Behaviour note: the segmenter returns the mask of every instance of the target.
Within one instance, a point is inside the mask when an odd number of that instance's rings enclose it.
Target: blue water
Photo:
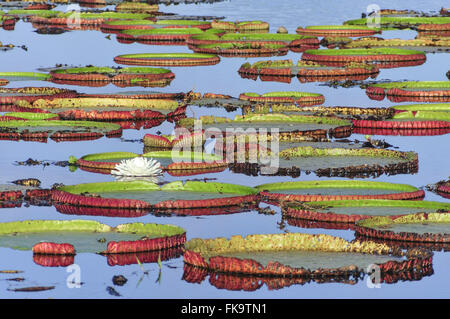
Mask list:
[[[156,283],[159,271],[156,263],[143,264],[149,275],[144,277],[138,265],[108,267],[105,256],[90,254],[77,254],[74,259],[81,269],[82,288],[67,288],[66,279],[69,275],[64,267],[57,268],[43,267],[32,262],[32,252],[0,248],[0,270],[10,269],[23,270],[25,273],[14,275],[0,274],[0,298],[116,298],[109,295],[105,287],[113,285],[111,280],[114,275],[123,274],[128,280],[124,287],[114,287],[124,298],[404,298],[444,298],[449,296],[450,271],[450,254],[436,251],[433,262],[434,275],[415,281],[407,281],[394,284],[382,284],[380,289],[369,289],[364,280],[354,285],[340,284],[316,284],[296,285],[278,290],[269,290],[266,285],[254,292],[229,291],[213,287],[207,279],[200,284],[192,284],[183,280],[183,257],[163,262],[161,281]],[[34,32],[31,24],[20,21],[14,31],[0,31],[1,42],[28,46],[27,53],[19,48],[1,53],[0,71],[34,71],[41,67],[50,67],[56,64],[114,66],[113,58],[119,54],[154,52],[190,52],[185,46],[154,46],[139,44],[126,45],[117,42],[113,34],[110,41],[100,31],[73,31],[59,35],[40,35]],[[233,0],[214,4],[194,5],[161,6],[161,11],[190,15],[208,15],[225,16],[229,21],[261,20],[269,22],[273,33],[282,25],[292,34],[299,25],[340,24],[346,20],[359,18],[371,1],[305,1],[283,0],[274,1],[252,0]],[[219,65],[187,68],[171,68],[176,75],[170,86],[157,90],[163,92],[181,92],[191,90],[227,94],[237,97],[241,92],[300,91],[323,93],[327,105],[386,107],[394,104],[387,100],[371,101],[360,87],[334,89],[315,83],[301,84],[294,78],[290,84],[242,79],[237,72],[241,64],[262,59],[223,58]],[[55,183],[74,184],[84,182],[113,181],[113,176],[91,173],[80,170],[73,172],[64,167],[17,166],[13,163],[31,158],[52,161],[67,160],[70,155],[78,157],[91,153],[117,151],[143,152],[143,144],[127,142],[117,139],[102,138],[94,141],[56,143],[50,140],[46,143],[0,141],[0,185],[21,178],[34,177],[42,181],[41,188],[49,187]],[[278,224],[281,219],[280,211],[275,207],[277,214],[272,216],[261,215],[256,212],[218,216],[186,217],[157,217],[150,215],[132,219],[65,215],[58,213],[54,207],[23,207],[0,210],[0,222],[30,219],[92,219],[111,225],[131,222],[168,223],[180,226],[187,230],[187,240],[194,238],[230,237],[236,235],[283,233]],[[449,161],[449,135],[426,137],[405,137],[389,136],[379,137],[403,151],[413,150],[419,154],[419,173],[412,175],[380,176],[377,181],[410,184],[419,187],[445,179],[450,175]],[[450,67],[447,54],[427,54],[427,62],[421,66],[382,70],[377,80],[447,80],[445,74]],[[253,177],[227,172],[203,175],[218,181],[252,186],[272,182],[292,181],[292,177]],[[353,240],[353,231],[317,229],[304,229],[287,225],[285,231],[316,234],[325,233]],[[172,132],[173,124],[166,122],[158,127],[146,130],[125,130],[123,139],[140,139],[144,134],[159,131],[168,134]],[[429,11],[448,6],[446,1],[413,1],[407,2],[407,9]],[[129,88],[120,89],[112,84],[101,88],[66,86],[79,92],[106,93],[134,90]],[[192,108],[188,114],[226,116],[233,117],[237,112],[229,113],[219,108]],[[8,288],[32,286],[55,286],[54,290],[33,293],[11,292]],[[415,38],[415,31],[383,31],[382,38]],[[43,82],[12,82],[8,87],[33,86],[50,86],[65,87]],[[405,9],[405,3],[397,4],[390,1],[377,1],[381,8]],[[425,200],[448,201],[428,191]],[[291,58],[295,63],[302,54],[291,53],[278,59]],[[25,278],[24,282],[9,282],[3,279],[21,276]],[[297,180],[316,180],[317,176],[302,174]],[[164,180],[169,181],[181,179],[165,174]],[[363,140],[363,136],[354,134],[351,138]]]

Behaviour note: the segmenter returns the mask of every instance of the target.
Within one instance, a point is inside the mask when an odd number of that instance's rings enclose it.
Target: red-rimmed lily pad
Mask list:
[[[179,154],[171,151],[156,151],[143,154],[142,155],[129,152],[115,152],[92,154],[86,155],[82,157],[75,162],[81,169],[85,169],[94,172],[109,174],[121,161],[141,156],[145,158],[152,158],[160,162],[162,170],[167,172],[171,175],[178,176],[185,176],[208,173],[209,172],[219,172],[224,170],[228,167],[227,163],[223,161],[221,157],[215,155],[191,152],[180,152]]]
[[[105,33],[119,33],[125,30],[147,30],[155,28],[155,22],[151,20],[138,20],[114,20],[105,22],[100,26],[100,30]]]
[[[159,8],[158,4],[141,3],[133,2],[124,2],[117,4],[115,7],[115,11],[118,12],[124,12],[143,13],[157,13],[159,9]]]
[[[381,29],[372,28],[367,26],[338,25],[319,25],[315,26],[308,26],[304,28],[299,27],[295,30],[299,34],[304,35],[323,36],[321,37],[330,36],[342,36],[355,37],[368,36],[373,35],[377,33],[381,33]]]
[[[223,21],[219,21],[215,20],[211,22],[211,27],[216,29],[223,30],[230,32],[268,32],[269,28],[269,23],[262,21],[245,21],[239,22]]]
[[[181,119],[176,123],[180,127],[185,127],[191,129],[195,127],[195,122],[201,120],[202,129],[208,130],[208,134],[213,135],[217,138],[244,135],[248,136],[253,135],[258,135],[258,130],[265,129],[262,133],[267,133],[268,139],[273,139],[273,129],[278,129],[278,137],[280,141],[294,141],[305,136],[324,137],[330,136],[339,137],[347,137],[351,135],[352,128],[349,121],[333,117],[322,117],[269,113],[271,114],[258,114],[241,116],[237,116],[233,119],[209,116],[201,116],[199,120],[192,118]]]
[[[125,30],[118,34],[117,35],[117,40],[122,43],[131,43],[136,42],[144,44],[157,45],[184,45],[187,39],[194,35],[202,34],[206,33],[202,29],[196,28],[156,28],[152,29],[137,29]],[[212,29],[207,31],[208,34],[212,34]]]
[[[62,186],[52,191],[52,198],[55,202],[89,207],[144,209],[144,210],[155,209],[159,211],[166,210],[170,213],[170,210],[236,206],[258,202],[258,192],[254,188],[231,184],[208,182],[185,181],[184,185],[181,181],[173,182],[160,186],[154,183],[143,181],[132,181],[128,182],[112,182],[81,184],[69,186]]]
[[[251,235],[244,238],[240,236],[233,236],[229,241],[225,238],[207,239],[193,239],[185,243],[184,263],[189,265],[213,272],[250,275],[266,276],[313,277],[356,275],[364,274],[371,263],[379,266],[381,273],[399,273],[413,270],[418,266],[428,267],[432,263],[432,255],[431,251],[413,250],[408,253],[398,252],[394,254],[389,246],[370,242],[349,242],[341,238],[325,235],[313,235],[297,233],[287,233],[289,234]]]
[[[317,50],[308,50],[303,53],[302,60],[309,61],[331,66],[341,66],[350,62],[373,62],[380,68],[390,68],[421,65],[425,62],[426,58],[424,52],[420,51],[402,49],[388,48],[373,48],[369,49],[339,49]]]
[[[161,87],[169,85],[171,81],[175,78],[175,74],[168,69],[158,68],[133,67],[127,68],[92,67],[91,67],[82,67],[78,68],[73,68],[54,70],[50,72],[52,82],[60,84],[96,86],[103,86],[111,83],[121,87],[133,86],[152,87]]]
[[[76,97],[77,93],[76,91],[58,88],[48,87],[24,87],[20,88],[0,88],[0,105],[4,106],[5,105],[11,106],[17,101],[24,100],[30,102],[35,101],[39,99],[49,99],[69,97]],[[15,111],[14,109],[10,109],[7,111]]]
[[[38,120],[14,120],[0,122],[0,139],[9,140],[22,140],[46,142],[48,137],[57,142],[64,141],[91,140],[100,138],[104,136],[109,137],[120,137],[122,133],[122,129],[119,125],[111,123],[106,123],[82,121]]]
[[[253,102],[268,103],[295,103],[299,106],[306,106],[319,105],[324,103],[325,99],[323,95],[318,93],[303,92],[293,91],[282,91],[280,92],[272,92],[261,94],[254,93],[248,92],[240,94],[239,99]]]
[[[28,20],[35,26],[46,25],[62,27],[66,29],[78,29],[99,30],[101,25],[105,22],[111,20],[121,20],[146,19],[154,17],[149,14],[130,13],[110,12],[80,12],[77,16],[76,22],[73,16],[73,12],[68,12],[52,11],[48,14],[42,14],[46,12],[44,11],[24,10],[24,14],[28,16]]]
[[[311,283],[321,284],[326,283],[334,283],[354,285],[365,278],[361,275],[351,274],[345,274],[332,276],[295,277],[268,277],[256,275],[250,275],[223,273],[215,272],[185,264],[184,267],[183,280],[189,283],[201,284],[209,276],[209,283],[213,286],[219,289],[224,289],[232,291],[244,291],[248,292],[255,291],[265,286],[269,291],[278,290],[296,285],[303,285]],[[380,275],[380,283],[395,283],[399,281],[418,281],[425,277],[430,276],[435,273],[431,264],[426,266],[428,267],[405,272],[395,273],[384,273]]]
[[[433,25],[450,24],[450,17],[417,17],[399,16],[397,17],[380,17],[377,23],[383,28],[398,28],[402,29],[410,27],[417,27],[422,24],[435,24]],[[360,18],[362,19],[349,20],[344,22],[344,25],[363,26],[367,25],[367,18]]]
[[[450,242],[450,215],[447,207],[442,214],[441,212],[435,213],[425,212],[398,217],[376,217],[358,222],[355,230],[358,236],[365,237],[400,241],[413,242],[438,243],[445,244]]]
[[[427,189],[436,193],[441,196],[445,198],[450,199],[450,179],[448,180],[443,180],[431,185],[427,185]]]
[[[259,185],[254,188],[260,190],[264,200],[273,203],[278,203],[284,201],[315,201],[338,200],[378,199],[402,200],[421,199],[425,196],[425,192],[416,188],[416,187],[404,184],[396,184],[383,182],[365,181],[337,180],[329,180],[325,181],[308,181],[290,182],[272,183]]]
[[[414,173],[418,171],[418,155],[414,152],[404,152],[384,149],[364,148],[353,149],[339,148],[328,148],[297,147],[286,149],[279,152],[278,175],[289,175],[295,177],[300,175],[300,171],[314,171],[317,176],[359,177],[378,176],[384,173],[389,175]],[[238,170],[240,164],[234,164]]]
[[[83,220],[67,220],[63,221],[51,220],[28,220],[16,222],[0,223],[0,247],[11,247],[15,249],[28,250],[34,248],[35,255],[75,255],[75,250],[66,249],[67,244],[72,244],[77,253],[100,253],[106,255],[157,251],[161,253],[166,249],[182,246],[186,239],[185,230],[177,226],[169,225],[135,223],[123,224],[112,227],[95,221]],[[55,258],[55,263],[46,262],[46,266],[56,266],[62,262]],[[46,248],[37,250],[36,245]],[[41,260],[41,264],[46,261]]]
[[[195,53],[202,54],[213,54],[222,56],[227,57],[259,57],[278,56],[282,56],[288,54],[289,48],[287,44],[283,42],[261,42],[251,43],[233,42],[231,43],[219,43],[199,45],[191,48]]]
[[[203,145],[204,141],[203,132],[193,133],[186,135],[182,135],[177,137],[173,135],[166,136],[162,135],[146,134],[143,139],[144,146],[147,147],[159,150],[172,150],[174,146],[190,146],[196,143]]]
[[[343,48],[374,48],[381,47],[402,48],[409,49],[418,50],[426,52],[448,52],[450,48],[450,40],[444,38],[440,39],[430,38],[406,39],[387,39],[373,38],[369,37],[367,38],[362,38],[345,44]]]
[[[220,58],[216,55],[210,54],[186,53],[144,53],[142,54],[128,54],[116,56],[114,59],[115,62],[119,64],[132,65],[140,65],[163,66],[193,66],[210,65],[214,65],[220,62]]]
[[[385,96],[392,102],[450,102],[450,81],[408,81],[406,82],[398,82],[380,83],[371,85],[366,88],[366,93],[371,99],[378,100],[383,100]]]
[[[282,205],[282,213],[292,218],[306,219],[317,221],[323,221],[349,223],[354,223],[360,220],[370,218],[376,216],[381,216],[394,218],[400,216],[422,212],[427,213],[434,213],[440,211],[450,212],[450,204],[437,202],[423,201],[396,200],[376,199],[358,199],[356,200],[342,200],[322,201],[303,203],[299,202],[295,203],[284,202]]]
[[[234,43],[251,44],[256,45],[264,43],[277,43],[282,44],[284,43],[288,45],[289,49],[295,52],[301,52],[308,49],[314,49],[319,47],[319,42],[316,37],[308,36],[304,36],[293,34],[245,33],[227,33],[223,35],[204,32],[203,34],[193,35],[186,40],[188,47],[193,50],[196,47],[200,45],[207,45],[225,43]]]
[[[252,64],[248,63],[243,64],[238,71],[241,77],[248,78],[255,80],[260,77],[261,81],[274,81],[290,83],[292,77],[297,76],[301,83],[319,81],[330,81],[334,80],[338,81],[347,80],[364,80],[370,77],[375,79],[379,73],[379,69],[374,64],[356,63],[352,63],[339,67],[333,67],[322,65],[314,62],[298,60],[297,66],[293,64],[292,60],[269,60],[267,61],[259,61]]]

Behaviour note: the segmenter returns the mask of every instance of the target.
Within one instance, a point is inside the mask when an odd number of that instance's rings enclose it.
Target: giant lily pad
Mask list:
[[[305,106],[299,107],[293,104],[280,104],[270,103],[272,104],[265,103],[264,105],[260,104],[256,104],[244,105],[242,108],[243,115],[275,113],[305,115],[311,115],[327,117],[328,116],[337,116],[351,119],[355,118],[360,119],[368,118],[375,119],[380,119],[391,118],[396,112],[396,110],[392,108],[357,107],[345,106],[328,107],[324,106]]]
[[[231,32],[268,32],[269,28],[269,24],[267,22],[259,21],[250,21],[236,22],[236,23],[228,21],[218,21],[214,20],[211,24],[211,27],[216,29],[223,30]]]
[[[28,20],[32,22],[35,25],[44,25],[61,26],[70,29],[82,29],[85,27],[98,29],[104,22],[113,19],[115,20],[120,19],[127,19],[131,20],[136,19],[140,19],[140,20],[152,17],[150,14],[128,13],[112,12],[80,12],[77,16],[76,24],[74,23],[73,12],[49,11],[54,14],[45,13],[45,10],[41,11],[37,10],[22,10],[22,12],[14,13],[16,14],[28,16]]]
[[[367,87],[366,94],[372,99],[379,100],[383,100],[386,95],[390,101],[395,102],[450,102],[450,81],[408,81],[406,82],[395,82],[374,84]]]
[[[37,243],[43,241],[57,243],[70,243],[74,245],[77,253],[86,252],[107,254],[128,253],[144,252],[149,251],[162,250],[183,245],[186,239],[185,231],[181,227],[170,225],[148,224],[139,223],[123,224],[113,227],[95,221],[83,220],[66,220],[62,221],[50,220],[28,220],[26,221],[0,223],[0,246],[23,250],[29,250]]]
[[[387,47],[391,47],[404,48],[424,51],[427,52],[447,52],[450,48],[450,40],[446,39],[432,39],[428,38],[414,39],[386,39],[370,38],[371,37],[355,40],[344,45],[345,48],[368,48]]]
[[[215,135],[216,138],[245,135],[256,135],[266,133],[269,140],[277,137],[270,137],[274,134],[273,129],[278,129],[278,139],[284,141],[294,141],[299,137],[309,136],[324,137],[328,135],[338,137],[348,137],[351,133],[351,126],[347,120],[331,117],[322,117],[278,114],[272,113],[270,114],[257,114],[245,116],[237,116],[232,120],[228,118],[205,116],[200,117],[202,129],[207,130],[210,135]],[[178,126],[191,128],[195,127],[196,121],[194,118],[185,118],[177,122]],[[263,129],[266,131],[257,132]]]
[[[227,43],[233,43],[237,44],[242,43],[250,43],[256,45],[263,43],[277,43],[281,44],[286,43],[292,51],[301,52],[307,49],[314,49],[319,47],[319,43],[316,37],[296,35],[294,34],[280,34],[258,33],[248,33],[250,34],[242,33],[227,33],[221,36],[209,33],[205,33],[203,34],[194,35],[185,40],[189,48],[193,49],[199,45]]]
[[[110,121],[123,121],[156,120],[156,124],[160,124],[167,118],[178,117],[185,114],[186,106],[179,106],[177,101],[166,99],[145,99],[133,98],[133,96],[122,95],[122,97],[115,97],[106,96],[71,98],[58,98],[51,100],[38,100],[32,103],[16,103],[28,111],[50,110],[58,115],[61,119],[70,120]]]
[[[446,24],[450,23],[450,17],[380,17],[379,21],[377,21],[381,26],[383,28],[402,28],[414,26],[418,26],[422,24],[435,24],[437,25],[442,24]],[[367,24],[367,18],[363,18],[361,19],[349,20],[344,22],[344,25],[362,26]]]
[[[316,93],[303,92],[293,91],[285,91],[283,92],[271,92],[260,95],[256,93],[252,93],[248,92],[244,93],[241,93],[239,99],[248,101],[264,103],[268,102],[283,103],[295,103],[300,106],[308,106],[322,104],[324,103],[325,99],[322,94]]]
[[[401,241],[414,242],[439,243],[450,243],[450,215],[448,212],[448,203],[444,213],[433,213],[425,212],[403,216],[395,218],[385,217],[376,217],[358,222],[355,230],[358,235],[373,238],[378,238]]]
[[[425,192],[409,185],[388,183],[384,182],[362,181],[336,180],[330,180],[326,181],[310,181],[288,182],[263,184],[254,187],[261,191],[261,195],[267,201],[276,203],[286,201],[315,201],[338,200],[378,199],[387,199],[396,200],[421,199],[425,196]]]
[[[76,163],[80,167],[89,171],[109,174],[112,169],[123,160],[134,158],[140,156],[147,158],[152,158],[157,160],[161,163],[162,169],[172,175],[179,176],[183,176],[201,174],[211,172],[219,172],[225,170],[229,165],[221,159],[223,157],[203,153],[185,152],[176,153],[171,151],[157,151],[146,153],[141,155],[129,152],[115,152],[92,154],[86,155],[77,160]]]
[[[424,63],[426,59],[425,55],[422,51],[388,48],[375,48],[371,49],[339,49],[317,50],[308,50],[303,53],[302,60],[315,62],[326,65],[333,66],[340,66],[350,62],[374,62],[380,68],[389,68],[420,65]]]
[[[404,253],[393,255],[389,246],[370,242],[363,243],[358,241],[350,243],[343,239],[327,235],[313,235],[297,233],[289,233],[287,234],[265,235],[250,235],[244,238],[240,236],[234,236],[229,240],[224,238],[208,239],[192,239],[185,244],[184,262],[189,265],[219,273],[226,273],[265,276],[315,277],[353,275],[358,275],[365,272],[369,264],[377,264],[380,268],[381,273],[387,272],[396,273],[411,270],[417,265],[427,266],[431,264],[432,253],[428,251],[411,251],[407,260]]]
[[[248,78],[256,80],[259,76],[262,81],[274,81],[290,83],[292,77],[297,76],[301,83],[317,81],[348,80],[364,80],[370,77],[374,78],[378,75],[379,71],[375,65],[362,63],[351,63],[338,67],[332,67],[323,65],[313,62],[299,60],[296,66],[292,63],[292,60],[270,60],[266,61],[259,61],[252,64],[248,63],[243,64],[238,71],[241,77]]]
[[[431,185],[427,185],[427,189],[432,191],[436,193],[445,198],[450,199],[450,180],[445,181],[445,180],[441,181],[436,183],[437,184]]]
[[[33,141],[46,141],[48,137],[56,141],[64,141],[87,140],[97,139],[104,136],[111,137],[120,137],[122,133],[121,127],[117,124],[107,123],[81,121],[37,120],[14,120],[10,121],[0,121],[0,139],[17,140],[21,139]]]
[[[431,135],[438,135],[450,133],[450,106],[444,102],[440,104],[422,104],[400,105],[385,109],[386,111],[393,110],[387,117],[387,119],[361,119],[353,120],[354,128],[354,133],[377,135],[410,135],[414,136]]]
[[[131,2],[123,2],[116,5],[115,10],[117,12],[123,12],[144,13],[156,13],[160,7],[156,4],[141,3]]]
[[[449,212],[450,208],[450,204],[437,202],[421,201],[373,199],[357,199],[355,200],[338,200],[311,202],[306,204],[285,202],[282,206],[283,213],[292,218],[306,219],[311,220],[350,223],[376,216],[381,216],[396,217],[418,212],[433,213],[439,211]]]
[[[255,291],[265,286],[269,291],[278,290],[295,285],[304,285],[310,283],[322,284],[323,283],[335,283],[351,285],[357,284],[359,280],[364,280],[363,274],[345,274],[330,276],[294,277],[272,277],[253,275],[236,274],[215,272],[214,270],[209,270],[192,266],[186,263],[184,266],[183,280],[190,283],[201,284],[209,274],[209,283],[213,286],[219,289],[224,289],[232,291],[247,291],[245,292]],[[399,281],[418,281],[425,277],[433,275],[434,271],[431,264],[426,267],[415,270],[397,273],[386,273],[380,274],[379,283],[395,283]]]
[[[289,49],[286,43],[281,42],[279,43],[262,42],[250,43],[232,42],[234,43],[223,43],[205,44],[196,46],[191,48],[195,53],[202,54],[216,54],[221,56],[230,57],[258,57],[277,56],[281,56],[286,55]]]
[[[144,146],[152,148],[159,150],[172,150],[176,146],[183,147],[192,146],[196,144],[203,146],[204,142],[204,137],[202,132],[197,133],[193,133],[188,135],[174,136],[176,135],[163,136],[151,134],[146,134],[143,139]]]
[[[129,54],[116,56],[114,59],[115,63],[130,65],[141,65],[164,66],[189,66],[210,65],[214,65],[220,62],[220,58],[216,55],[209,54],[187,53],[146,53],[142,54]]]
[[[188,181],[183,184],[181,181],[168,183],[161,187],[154,183],[143,181],[131,181],[129,182],[113,182],[82,184],[59,187],[52,192],[52,199],[57,203],[63,203],[73,205],[91,207],[143,209],[145,210],[152,209],[159,211],[166,210],[170,212],[170,210],[198,208],[225,207],[242,205],[254,203],[258,201],[257,191],[253,188],[244,186],[220,183]],[[94,193],[92,197],[88,195]]]
[[[131,43],[136,41],[143,44],[162,45],[184,45],[186,40],[192,36],[198,34],[204,34],[203,30],[196,28],[156,28],[152,29],[136,29],[126,30],[122,32],[117,35],[117,40],[122,43]]]
[[[32,72],[0,72],[0,78],[5,79],[9,81],[23,81],[38,80],[36,81],[46,80],[50,79],[50,75],[44,73]]]
[[[296,30],[297,33],[303,35],[326,36],[342,36],[357,37],[373,35],[377,33],[381,33],[381,29],[372,28],[365,26],[340,25],[318,25],[316,26],[308,26],[304,28],[298,27]]]
[[[0,105],[5,105],[9,106],[13,105],[17,101],[24,100],[30,102],[40,99],[49,99],[65,97],[77,97],[77,92],[70,90],[57,88],[47,87],[23,87],[21,88],[0,88]],[[21,111],[21,110],[12,108],[7,111]]]
[[[105,67],[81,67],[79,68],[74,68],[54,70],[50,72],[51,76],[51,81],[55,83],[62,84],[82,85],[91,86],[103,86],[112,83],[120,87],[133,86],[153,87],[157,86],[162,87],[168,85],[176,77],[170,70],[161,68],[154,68],[136,67],[116,69]]]
[[[128,30],[133,29],[135,30],[152,29],[154,28],[155,22],[151,20],[112,20],[104,22],[100,27],[100,30],[105,33],[119,33],[124,30]]]
[[[322,149],[307,147],[297,147],[286,149],[279,152],[279,160],[276,174],[283,175],[299,176],[301,170],[308,171],[313,171],[319,176],[359,177],[376,176],[383,174],[415,173],[418,169],[418,155],[413,152],[403,152],[391,150],[367,148],[351,149],[340,148]],[[239,171],[240,167],[239,163],[233,166],[234,169]]]

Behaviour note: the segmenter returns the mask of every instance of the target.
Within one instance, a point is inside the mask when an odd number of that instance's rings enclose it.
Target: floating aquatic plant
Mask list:
[[[287,201],[282,203],[282,208],[283,214],[292,218],[306,219],[310,220],[349,223],[353,223],[358,221],[376,216],[386,216],[392,218],[409,214],[416,212],[424,212],[431,213],[439,211],[444,211],[449,212],[450,208],[450,204],[426,201],[393,200],[379,199],[358,199],[354,200],[341,200],[321,201],[311,202],[306,204],[298,203],[290,203]]]
[[[420,51],[402,49],[386,48],[373,48],[371,49],[340,49],[318,50],[308,50],[303,53],[302,60],[315,62],[331,66],[340,66],[350,62],[374,62],[380,68],[392,68],[396,67],[420,65],[424,63],[426,59],[424,52]]]
[[[450,216],[448,207],[441,212],[434,213],[426,212],[406,215],[399,217],[376,217],[358,222],[355,230],[358,236],[399,241],[434,243],[450,243]]]
[[[290,233],[286,234],[266,235],[250,235],[244,238],[240,236],[233,236],[229,241],[225,238],[207,239],[192,239],[185,244],[184,262],[189,265],[217,273],[223,273],[266,276],[312,277],[355,275],[365,273],[367,264],[374,263],[378,265],[381,273],[399,273],[412,270],[417,266],[427,267],[431,265],[432,259],[432,252],[425,250],[414,250],[394,256],[389,246],[372,242],[365,242],[355,241],[350,243],[343,239],[327,235],[313,235],[297,233]],[[255,256],[259,255],[263,258],[270,254],[284,253],[288,259],[290,255],[302,254],[318,261],[313,265],[309,266],[302,265],[302,261],[292,262],[295,266],[281,263],[273,256],[264,262],[258,262]],[[348,259],[358,255],[363,259],[372,256],[381,259],[374,262],[362,261],[363,267],[350,263]],[[320,255],[331,256],[336,253],[347,256],[344,261],[338,262],[336,257],[329,259],[335,261],[330,263],[321,262]]]
[[[148,158],[138,156],[131,159],[126,159],[121,161],[111,172],[112,175],[116,175],[130,177],[138,177],[157,176],[162,175],[161,163],[153,159],[146,159]]]

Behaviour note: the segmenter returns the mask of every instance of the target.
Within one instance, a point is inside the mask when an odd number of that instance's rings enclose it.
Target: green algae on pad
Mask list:
[[[359,199],[355,200],[318,201],[305,204],[299,203],[292,203],[286,202],[282,204],[283,213],[292,218],[306,219],[308,220],[334,222],[353,223],[360,220],[376,216],[382,216],[395,217],[422,212],[427,213],[433,213],[441,211],[449,212],[450,208],[450,204],[437,202],[423,201],[393,200],[379,199]]]
[[[414,242],[441,243],[450,243],[450,215],[447,208],[444,212],[434,213],[427,213],[427,212],[402,216],[397,218],[379,217],[364,220],[357,223],[356,234],[361,237],[380,238],[387,240]]]
[[[234,206],[247,203],[252,203],[257,202],[257,191],[253,188],[239,185],[211,182],[186,181],[183,185],[182,181],[173,182],[160,186],[154,183],[143,181],[135,181],[131,182],[112,182],[81,184],[60,187],[53,191],[52,198],[55,202],[81,206],[119,208],[144,209],[185,209],[205,207],[217,207]],[[101,193],[106,197],[96,197],[86,196],[85,193]],[[186,199],[178,200],[181,191],[186,193]],[[109,194],[122,197],[120,198],[109,198]],[[134,198],[139,195],[139,199]]]
[[[381,273],[388,272],[395,273],[408,270],[413,264],[427,266],[431,261],[432,252],[426,251],[418,251],[410,252],[408,259],[403,258],[407,253],[400,253],[394,256],[390,247],[384,244],[377,244],[373,242],[363,242],[355,241],[351,243],[341,238],[325,235],[313,235],[297,233],[287,233],[289,234],[251,235],[244,238],[240,236],[233,236],[229,241],[225,238],[205,239],[192,239],[185,244],[184,262],[189,265],[219,273],[250,274],[265,276],[284,276],[307,277],[337,276],[366,273],[368,264],[373,263],[379,265]],[[338,258],[337,253],[345,255],[349,259]]]
[[[31,250],[33,245],[42,241],[47,241],[61,243],[69,243],[73,244],[78,252],[88,252],[109,254],[157,250],[178,246],[183,244],[185,240],[185,230],[177,226],[167,225],[135,223],[123,224],[113,227],[95,221],[83,220],[28,220],[24,221],[0,223],[0,246],[23,250]]]
[[[382,182],[366,181],[338,180],[320,180],[316,181],[310,181],[288,182],[262,184],[254,187],[261,191],[261,196],[270,202],[289,201],[314,201],[337,200],[377,199],[422,199],[425,195],[424,191],[412,186],[404,184],[398,184]]]

